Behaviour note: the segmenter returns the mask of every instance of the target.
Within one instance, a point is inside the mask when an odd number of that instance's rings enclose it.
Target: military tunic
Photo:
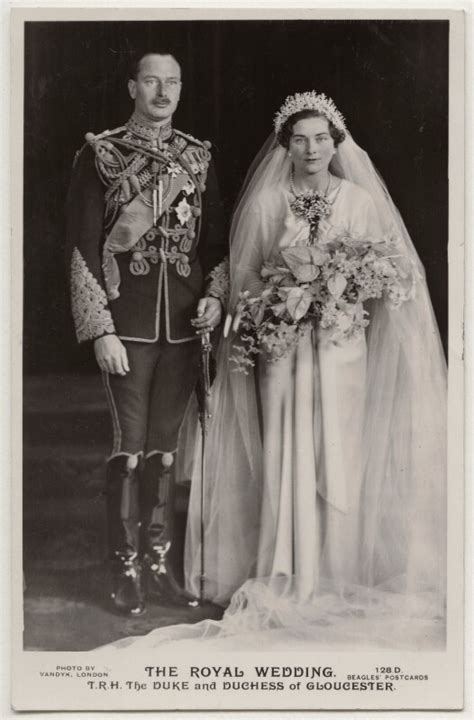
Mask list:
[[[196,316],[197,302],[206,294],[218,297],[225,303],[226,247],[217,184],[209,146],[172,128],[170,124],[157,131],[133,116],[125,126],[97,135],[87,134],[87,142],[76,159],[68,200],[68,245],[70,252],[71,303],[78,342],[91,341],[108,334],[118,334],[127,349],[130,371],[126,376],[103,374],[114,423],[114,445],[112,454],[161,451],[168,452],[175,450],[181,420],[197,378],[200,344],[190,320]]]

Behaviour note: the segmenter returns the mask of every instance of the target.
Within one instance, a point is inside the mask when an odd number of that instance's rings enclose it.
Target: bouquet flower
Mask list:
[[[323,328],[329,340],[335,342],[358,333],[369,324],[368,313],[363,306],[364,301],[375,298],[383,299],[395,310],[414,295],[417,275],[410,259],[400,253],[400,241],[392,235],[379,239],[354,237],[343,233],[322,244],[284,249],[274,261],[264,263],[261,272],[264,288],[258,297],[251,297],[247,291],[240,294],[235,313],[233,327],[234,331],[240,330],[238,339],[234,344],[231,358],[237,370],[247,373],[258,354],[265,353],[268,360],[275,361],[287,355],[297,344],[300,336],[312,328]]]

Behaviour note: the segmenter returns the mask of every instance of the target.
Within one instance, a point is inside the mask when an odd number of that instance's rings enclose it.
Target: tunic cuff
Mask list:
[[[224,310],[227,308],[230,292],[229,263],[229,259],[225,258],[222,262],[217,265],[208,275],[207,295],[219,299],[222,305]]]
[[[89,340],[93,340],[106,334],[115,334],[115,328],[111,313],[109,309],[106,293],[88,267],[79,249],[75,247],[72,254],[71,267],[71,303],[77,338],[79,343]]]

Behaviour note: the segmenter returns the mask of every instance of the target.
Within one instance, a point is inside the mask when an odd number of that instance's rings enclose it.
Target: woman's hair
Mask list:
[[[342,130],[337,128],[325,115],[318,111],[313,109],[305,109],[295,113],[289,117],[287,119],[282,126],[280,131],[277,136],[277,141],[284,147],[288,149],[294,126],[299,120],[301,120],[313,117],[322,117],[328,121],[329,131],[336,148],[345,138],[345,132]]]

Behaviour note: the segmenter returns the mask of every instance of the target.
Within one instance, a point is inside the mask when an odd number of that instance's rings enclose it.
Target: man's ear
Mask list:
[[[129,93],[131,98],[134,99],[136,98],[136,81],[132,79],[131,78],[128,82],[128,87]]]

